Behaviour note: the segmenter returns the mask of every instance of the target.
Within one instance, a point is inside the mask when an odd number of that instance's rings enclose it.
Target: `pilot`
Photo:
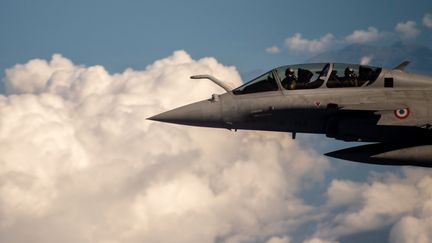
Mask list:
[[[286,76],[282,81],[282,86],[286,89],[292,90],[295,89],[297,80],[297,78],[293,69],[291,68],[287,68],[285,72],[285,76]]]
[[[352,67],[348,66],[345,70],[344,72],[343,85],[345,87],[357,87],[358,85],[358,78],[354,71]]]

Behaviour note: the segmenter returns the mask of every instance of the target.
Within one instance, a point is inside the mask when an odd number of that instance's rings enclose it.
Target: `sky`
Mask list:
[[[402,168],[360,164],[323,157],[323,153],[352,145],[316,135],[297,135],[296,141],[283,133],[240,131],[236,133],[224,130],[188,127],[150,122],[146,118],[175,107],[203,99],[221,91],[210,82],[189,81],[190,74],[206,73],[238,85],[257,74],[279,65],[301,63],[320,53],[353,44],[385,46],[401,41],[432,48],[432,2],[417,0],[415,4],[404,1],[216,1],[2,1],[0,7],[0,65],[3,90],[0,98],[0,242],[216,242],[316,243],[355,242],[432,242],[432,173],[429,169],[408,167]],[[372,57],[365,57],[359,61],[369,62]]]
[[[132,1],[45,1],[14,1],[2,0],[0,12],[0,27],[3,33],[0,42],[1,64],[2,69],[33,58],[48,58],[54,53],[60,53],[77,62],[85,64],[102,64],[111,72],[119,72],[129,67],[142,68],[155,60],[166,56],[179,49],[185,50],[196,58],[211,56],[228,65],[235,65],[243,73],[259,69],[266,70],[275,66],[305,61],[304,54],[293,53],[286,51],[278,55],[266,55],[265,49],[274,45],[282,48],[286,39],[299,33],[307,40],[319,39],[329,33],[337,40],[341,40],[356,30],[366,30],[371,26],[382,32],[394,33],[396,24],[413,20],[422,32],[414,42],[430,46],[432,39],[430,30],[422,24],[422,18],[432,8],[429,0],[419,0],[414,3],[400,0],[394,1],[347,1],[339,0],[327,2],[317,0],[297,1],[209,1]],[[391,37],[387,41],[392,41],[398,37]]]

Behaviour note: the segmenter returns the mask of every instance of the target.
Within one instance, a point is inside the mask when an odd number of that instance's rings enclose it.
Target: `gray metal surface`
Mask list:
[[[378,143],[359,148],[352,148],[327,154],[333,157],[360,162],[391,165],[403,165],[428,166],[432,165],[432,140],[432,106],[432,77],[402,71],[409,64],[405,62],[394,69],[389,69],[349,64],[310,64],[279,67],[233,90],[222,82],[208,75],[193,76],[192,78],[208,78],[228,92],[221,95],[213,95],[210,99],[201,101],[165,112],[148,119],[157,121],[187,125],[218,128],[273,131],[296,133],[307,133],[324,134],[328,137],[346,141],[361,141]],[[371,154],[367,151],[377,151],[381,153]],[[345,67],[345,77],[340,74]],[[291,82],[289,87],[286,82]]]

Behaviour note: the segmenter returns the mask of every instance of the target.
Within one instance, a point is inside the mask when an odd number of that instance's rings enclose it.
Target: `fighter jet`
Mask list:
[[[151,120],[186,125],[217,128],[289,132],[295,140],[297,133],[323,134],[330,138],[346,141],[366,142],[367,144],[331,152],[325,155],[332,157],[356,162],[385,165],[404,165],[432,167],[432,77],[403,71],[410,62],[404,62],[392,69],[363,65],[339,63],[323,63],[290,65],[278,67],[234,89],[225,83],[209,75],[195,75],[191,79],[209,79],[226,91],[222,94],[213,94],[211,98],[168,111],[149,118]]]

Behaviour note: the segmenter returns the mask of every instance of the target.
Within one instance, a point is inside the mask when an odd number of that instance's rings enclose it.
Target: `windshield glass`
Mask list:
[[[272,71],[270,71],[247,83],[233,90],[233,93],[237,95],[240,94],[245,94],[261,92],[277,91],[279,89],[275,79],[273,75]]]
[[[322,63],[318,64],[307,64],[295,65],[283,66],[276,69],[277,74],[283,88],[288,90],[305,89],[310,89],[319,88],[324,82],[327,76],[329,70],[330,64],[326,63]]]
[[[360,87],[369,85],[376,81],[382,69],[380,68],[362,65],[345,64],[341,63],[335,63],[333,66],[332,72],[327,83],[328,88],[353,87]]]

